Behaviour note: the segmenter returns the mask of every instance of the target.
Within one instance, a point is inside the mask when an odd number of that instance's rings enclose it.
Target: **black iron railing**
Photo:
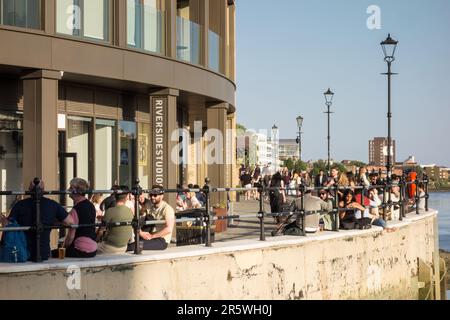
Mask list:
[[[205,228],[206,233],[205,242],[206,247],[212,246],[211,233],[212,221],[239,219],[256,216],[252,214],[245,215],[239,214],[223,216],[213,216],[210,206],[210,197],[212,193],[227,192],[257,191],[259,195],[259,206],[256,217],[259,221],[260,240],[265,242],[265,217],[279,217],[294,216],[298,226],[301,226],[302,236],[306,235],[305,226],[305,216],[310,211],[305,210],[304,196],[307,191],[328,190],[332,196],[332,210],[326,213],[334,216],[334,223],[332,230],[338,233],[339,212],[349,210],[344,208],[339,208],[339,202],[338,193],[349,189],[360,192],[361,196],[360,201],[363,206],[369,189],[381,189],[383,193],[383,200],[380,206],[385,214],[388,208],[392,212],[394,207],[398,205],[400,212],[399,219],[402,220],[405,216],[406,190],[409,185],[416,185],[416,194],[413,199],[416,207],[416,214],[420,214],[419,203],[421,199],[425,199],[425,210],[428,211],[428,202],[429,198],[428,187],[428,179],[425,174],[422,180],[417,180],[413,182],[407,182],[402,178],[397,183],[376,185],[367,187],[362,186],[346,187],[336,186],[328,187],[308,187],[301,185],[295,188],[265,187],[259,184],[254,188],[214,188],[209,185],[208,178],[204,187],[200,189],[168,189],[162,190],[166,193],[197,192],[203,192],[206,197],[204,215],[193,218],[177,218],[174,223],[193,222],[200,222]],[[91,224],[66,225],[43,225],[41,220],[40,203],[43,196],[50,195],[69,195],[75,192],[66,190],[54,191],[45,191],[40,188],[40,178],[35,178],[33,191],[0,191],[0,196],[15,196],[22,195],[31,196],[36,207],[36,222],[34,226],[6,227],[0,228],[0,231],[33,231],[36,235],[36,262],[42,262],[40,249],[42,231],[50,229],[76,229],[84,227],[102,227],[111,228],[125,226],[133,226],[135,238],[135,247],[134,254],[141,254],[139,243],[140,239],[139,232],[143,226],[158,225],[164,225],[167,221],[143,221],[139,215],[139,195],[151,193],[155,190],[150,189],[146,190],[141,188],[139,180],[137,180],[132,190],[88,190],[82,194],[126,194],[131,193],[134,197],[134,219],[130,221],[111,223],[104,222]],[[264,206],[264,196],[273,190],[286,191],[296,191],[298,197],[301,205],[294,210],[288,210],[283,212],[265,213]],[[390,194],[393,187],[399,187],[399,201],[392,201],[391,197],[385,197],[386,193]],[[424,195],[420,195],[418,187],[420,183],[424,185]]]

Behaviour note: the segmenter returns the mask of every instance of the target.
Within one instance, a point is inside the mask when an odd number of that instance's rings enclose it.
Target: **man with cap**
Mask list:
[[[160,185],[154,185],[149,195],[152,204],[147,213],[144,221],[150,221],[154,220],[159,221],[165,221],[165,224],[158,224],[151,227],[150,232],[142,231],[139,233],[141,241],[141,249],[146,250],[165,250],[170,243],[175,223],[175,213],[173,208],[168,203],[164,201],[164,188]],[[128,251],[134,251],[135,244],[133,243],[128,246]]]

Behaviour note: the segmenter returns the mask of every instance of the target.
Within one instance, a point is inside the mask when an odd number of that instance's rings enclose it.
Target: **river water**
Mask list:
[[[440,193],[430,193],[429,207],[438,210],[439,212],[438,218],[439,222],[439,241],[440,249],[450,252],[450,192],[444,192]],[[450,300],[450,290],[447,290],[447,299]]]
[[[443,192],[441,193],[430,193],[429,206],[431,208],[439,211],[438,219],[439,223],[440,249],[450,252],[450,192]]]

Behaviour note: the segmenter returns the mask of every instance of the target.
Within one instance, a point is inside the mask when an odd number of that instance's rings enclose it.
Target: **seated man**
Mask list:
[[[103,241],[98,245],[98,254],[109,254],[124,253],[127,251],[128,243],[132,236],[133,232],[131,226],[108,227],[108,224],[123,222],[131,222],[133,219],[133,213],[131,209],[125,205],[130,194],[122,193],[124,194],[115,194],[115,207],[110,207],[106,212],[103,219],[107,226],[106,232],[103,237]]]
[[[55,222],[61,222],[66,225],[74,224],[73,220],[64,209],[61,205],[54,201],[43,196],[40,200],[40,205],[41,221],[44,226],[51,226],[55,224]],[[20,226],[32,226],[36,223],[35,212],[35,200],[31,198],[19,201],[12,209],[9,218],[11,220],[15,220]],[[50,246],[50,229],[44,229],[41,234],[40,243],[40,251],[42,260],[44,261],[49,259],[51,253]],[[36,251],[37,247],[36,240],[36,232],[31,230],[25,232],[27,240],[28,249],[30,252],[30,261],[36,261]],[[40,180],[39,188],[44,192],[44,182]],[[32,181],[29,186],[29,191],[33,191],[35,186]]]
[[[321,215],[326,215],[333,210],[331,202],[326,202],[320,198],[312,195],[311,190],[307,190],[303,200],[303,204],[306,216],[305,217],[305,232],[317,232],[319,229],[319,222]],[[301,210],[301,196],[295,202],[295,210],[297,211]]]
[[[140,231],[141,245],[141,249],[146,250],[165,250],[170,243],[175,222],[175,214],[173,209],[169,204],[164,201],[164,194],[163,187],[159,185],[154,185],[150,193],[150,197],[152,205],[144,220],[149,221],[153,220],[160,221],[164,220],[166,224],[160,225],[162,224],[155,225],[151,228],[151,232]],[[134,251],[135,247],[135,243],[128,244],[128,251]]]

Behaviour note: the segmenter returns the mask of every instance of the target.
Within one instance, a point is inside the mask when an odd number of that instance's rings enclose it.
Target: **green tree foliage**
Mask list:
[[[296,160],[290,158],[284,161],[284,167],[287,167],[289,171],[291,171],[293,170],[297,172],[306,171],[308,167],[306,163],[302,161]]]
[[[359,161],[351,161],[350,164],[351,165],[358,167],[359,168],[368,166],[367,165],[367,164],[363,162]]]

